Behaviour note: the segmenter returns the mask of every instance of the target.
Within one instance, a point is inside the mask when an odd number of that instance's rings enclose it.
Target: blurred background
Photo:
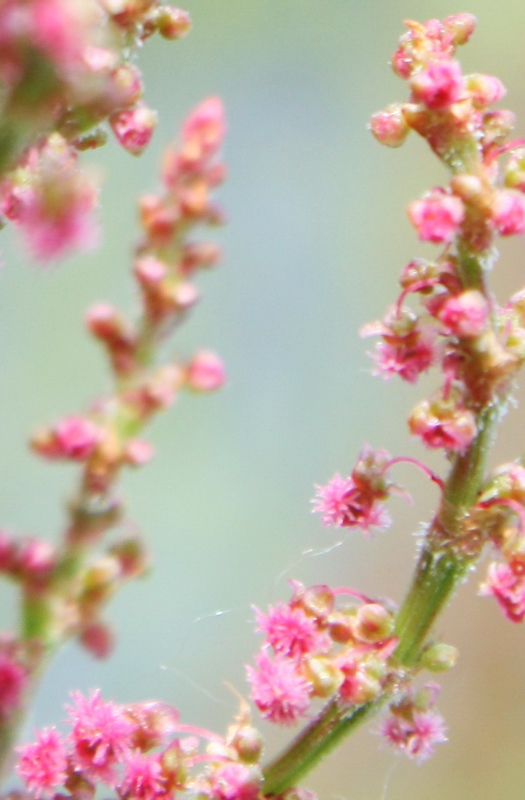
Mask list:
[[[369,540],[324,529],[309,508],[314,484],[351,470],[363,441],[397,455],[427,456],[407,432],[405,419],[414,402],[433,387],[432,377],[413,387],[371,378],[367,343],[356,334],[363,323],[379,317],[396,294],[398,272],[410,258],[434,251],[419,244],[403,210],[410,199],[447,178],[443,169],[414,135],[396,152],[379,146],[365,128],[370,114],[407,93],[387,65],[407,17],[423,20],[467,10],[479,16],[478,32],[460,53],[465,70],[498,74],[509,90],[505,103],[519,114],[517,135],[525,136],[525,12],[522,0],[472,0],[467,8],[444,0],[330,0],[322,4],[307,0],[187,0],[195,29],[183,42],[150,41],[141,56],[149,104],[160,111],[160,124],[148,153],[136,161],[112,143],[89,158],[103,174],[103,245],[95,255],[76,257],[58,268],[36,269],[23,255],[12,232],[2,234],[0,330],[1,389],[0,394],[0,524],[20,532],[56,538],[64,523],[63,505],[75,483],[75,468],[44,463],[29,455],[25,442],[37,425],[83,409],[109,386],[102,354],[82,330],[86,306],[105,298],[131,313],[136,305],[129,270],[136,220],[135,197],[156,187],[159,157],[188,111],[207,95],[222,96],[230,123],[226,151],[230,177],[220,196],[230,222],[218,235],[226,256],[217,271],[200,276],[204,298],[174,346],[184,356],[204,346],[219,351],[228,366],[229,384],[214,396],[185,397],[149,431],[158,455],[149,467],[126,477],[124,489],[130,517],[144,533],[155,559],[152,574],[121,592],[108,612],[118,634],[117,650],[108,662],[96,662],[72,644],[55,660],[39,692],[25,736],[36,726],[60,722],[70,689],[101,687],[104,696],[121,702],[159,698],[178,706],[184,720],[223,732],[238,706],[225,680],[246,694],[244,667],[258,647],[251,607],[289,598],[288,579],[352,586],[368,594],[401,601],[414,564],[417,527],[431,516],[437,490],[413,469],[398,467],[397,477],[414,494],[414,506],[393,500],[394,528]],[[505,620],[492,600],[476,597],[483,565],[438,624],[439,635],[460,648],[460,663],[445,679],[439,705],[449,724],[449,741],[421,768],[393,754],[373,735],[374,724],[356,734],[306,782],[324,800],[409,800],[419,798],[522,800],[525,790],[523,765],[525,689],[523,629]],[[525,283],[524,241],[503,244],[494,287],[502,300]],[[494,453],[494,464],[519,456],[524,440],[523,410],[509,414]],[[16,599],[2,586],[2,629],[12,624]],[[265,727],[269,757],[289,735]],[[434,469],[445,467],[440,458],[430,457]]]

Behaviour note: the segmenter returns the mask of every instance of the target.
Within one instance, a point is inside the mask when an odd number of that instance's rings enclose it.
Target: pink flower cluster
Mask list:
[[[380,732],[389,745],[418,762],[424,761],[432,755],[435,745],[447,741],[446,728],[441,714],[434,708],[439,688],[435,683],[427,685],[416,694],[411,689],[402,697],[390,706],[390,715],[383,720]]]
[[[33,451],[48,459],[80,462],[85,465],[85,486],[93,491],[105,492],[122,466],[143,466],[152,456],[152,447],[134,434],[156,413],[170,406],[181,388],[202,392],[214,391],[222,386],[226,379],[224,366],[218,355],[202,349],[184,363],[169,363],[159,367],[148,363],[154,354],[147,351],[165,339],[198,300],[198,291],[191,279],[198,272],[215,264],[219,256],[218,248],[213,244],[188,241],[190,232],[199,225],[217,223],[221,215],[210,195],[224,177],[224,166],[217,160],[225,130],[224,111],[217,98],[211,98],[200,105],[183,124],[181,148],[171,148],[166,155],[162,174],[167,191],[163,196],[149,195],[141,200],[141,214],[144,236],[137,248],[134,272],[140,291],[143,309],[143,318],[133,327],[111,304],[99,303],[90,310],[86,319],[87,328],[104,346],[120,390],[116,396],[97,402],[89,415],[69,415],[53,426],[37,431],[32,440]]]
[[[494,597],[505,615],[511,622],[522,622],[525,618],[525,468],[520,462],[511,462],[500,466],[488,480],[485,490],[478,505],[478,512],[481,516],[479,524],[483,526],[496,551],[498,559],[489,563],[486,580],[480,586],[480,594]]]
[[[255,608],[258,629],[266,638],[254,666],[246,666],[253,700],[264,717],[277,724],[291,725],[307,713],[314,698],[327,698],[337,694],[344,704],[352,705],[364,703],[378,695],[388,674],[387,661],[398,641],[393,637],[393,615],[387,607],[350,590],[332,590],[326,586],[316,586],[306,589],[299,582],[293,582],[294,593],[288,604],[279,603],[265,614]],[[349,594],[355,601],[348,605],[336,606],[336,595]]]
[[[98,244],[98,231],[93,215],[98,199],[98,191],[95,183],[89,175],[78,168],[78,154],[62,135],[54,133],[37,146],[29,149],[20,162],[18,168],[9,174],[0,185],[0,208],[4,217],[21,228],[30,251],[35,258],[45,260],[62,256],[72,249],[92,249]]]
[[[387,472],[391,456],[384,450],[374,451],[366,444],[360,452],[357,463],[350,476],[343,478],[337,473],[326,486],[317,485],[317,495],[314,501],[313,512],[321,514],[325,526],[358,528],[368,535],[372,528],[385,529],[390,523],[390,516],[382,503],[393,493],[400,493],[399,488],[388,479]]]
[[[525,233],[525,165],[522,142],[504,142],[513,124],[510,113],[489,108],[506,94],[498,78],[479,74],[463,75],[459,63],[453,59],[457,46],[465,43],[475,28],[475,17],[466,13],[424,23],[407,21],[408,32],[402,37],[391,64],[398,75],[409,83],[410,101],[390,106],[372,117],[371,132],[386,145],[399,146],[411,128],[421,135],[453,174],[448,188],[434,188],[409,206],[408,213],[422,240],[445,246],[438,259],[415,259],[402,270],[400,297],[381,321],[364,326],[362,334],[381,337],[375,352],[376,372],[387,379],[395,374],[412,383],[432,365],[441,368],[444,385],[430,398],[418,404],[409,419],[410,430],[429,447],[462,454],[478,434],[477,413],[507,392],[513,377],[525,359],[525,315],[515,308],[499,308],[483,285],[472,286],[464,269],[464,253],[489,261],[495,237]],[[419,295],[421,309],[418,313],[404,304],[408,295]]]
[[[255,800],[260,790],[261,774],[256,763],[260,748],[247,759],[240,744],[253,730],[244,718],[231,728],[226,739],[180,723],[177,712],[173,708],[158,702],[135,704],[124,706],[103,700],[99,692],[95,690],[88,699],[76,691],[68,711],[70,733],[64,739],[55,728],[43,728],[35,742],[20,748],[17,770],[31,796],[37,799],[63,797],[64,790],[73,798],[92,798],[100,785],[113,789],[119,797],[141,800],[167,800],[180,791],[191,791],[211,800]],[[200,774],[196,774],[196,767],[205,764]],[[204,752],[200,752],[201,742],[205,743]]]

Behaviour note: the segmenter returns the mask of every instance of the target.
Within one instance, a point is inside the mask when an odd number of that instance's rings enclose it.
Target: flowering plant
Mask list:
[[[455,665],[457,651],[434,634],[434,623],[484,552],[491,558],[481,592],[495,599],[509,621],[525,619],[525,469],[520,458],[491,470],[487,462],[495,431],[512,397],[516,376],[525,358],[525,303],[522,291],[500,304],[489,287],[489,272],[497,258],[495,240],[525,232],[525,140],[509,139],[515,121],[511,112],[492,108],[506,93],[497,77],[462,73],[455,51],[472,36],[476,18],[466,13],[424,23],[410,21],[391,62],[397,75],[408,82],[409,98],[373,115],[370,128],[378,141],[393,148],[402,144],[411,130],[420,135],[452,174],[446,187],[434,187],[408,207],[408,215],[421,240],[442,248],[435,257],[414,259],[402,269],[399,295],[380,321],[366,325],[361,334],[379,338],[373,357],[377,375],[414,383],[428,370],[440,373],[440,385],[411,411],[408,428],[427,448],[444,453],[449,466],[443,477],[424,463],[363,445],[354,467],[317,487],[313,508],[324,525],[372,535],[391,524],[386,505],[392,495],[409,497],[393,476],[400,462],[415,466],[437,486],[440,496],[436,513],[420,537],[418,562],[402,605],[355,588],[291,582],[291,599],[255,612],[257,630],[264,636],[260,652],[246,669],[252,703],[265,720],[284,727],[305,724],[276,757],[267,761],[254,712],[244,698],[226,734],[218,734],[182,720],[174,708],[160,700],[122,704],[73,690],[68,708],[68,731],[45,727],[32,743],[16,748],[16,769],[28,797],[90,800],[101,786],[124,800],[166,800],[183,791],[214,800],[255,800],[264,796],[309,796],[301,786],[305,775],[362,723],[382,711],[379,731],[394,749],[421,763],[448,737],[445,722],[437,709],[438,683],[420,675],[440,673]],[[98,658],[109,654],[114,640],[104,617],[105,606],[122,584],[144,572],[148,560],[143,541],[123,527],[124,507],[115,487],[124,467],[142,467],[153,454],[141,433],[154,414],[169,407],[180,390],[211,391],[225,383],[221,359],[206,349],[187,359],[165,356],[167,342],[199,298],[192,278],[218,260],[217,246],[193,239],[195,227],[220,224],[222,215],[211,195],[226,176],[219,154],[225,132],[223,104],[211,97],[185,119],[178,146],[169,149],[162,164],[162,193],[143,196],[139,204],[142,233],[132,264],[140,295],[140,317],[132,324],[110,304],[98,304],[87,313],[87,329],[103,346],[113,378],[113,390],[84,413],[68,415],[34,433],[32,450],[46,460],[77,463],[80,473],[79,489],[69,504],[65,533],[55,546],[34,538],[21,540],[3,531],[0,540],[0,570],[17,585],[21,600],[21,628],[0,641],[0,755],[6,772],[10,767],[17,733],[32,692],[53,653],[74,637]],[[3,105],[1,205],[4,218],[20,229],[34,257],[45,260],[94,243],[96,187],[79,167],[79,153],[103,144],[108,127],[129,153],[138,155],[150,140],[156,117],[144,104],[140,76],[130,60],[134,50],[154,33],[177,39],[189,29],[188,15],[154,0],[103,0],[67,5],[61,0],[10,0],[1,8]]]

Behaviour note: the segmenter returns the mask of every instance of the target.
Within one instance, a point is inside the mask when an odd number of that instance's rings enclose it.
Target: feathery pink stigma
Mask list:
[[[130,755],[132,736],[136,727],[119,706],[112,702],[104,702],[98,689],[88,699],[78,692],[72,693],[74,704],[68,708],[72,729],[71,735],[74,748],[73,763],[89,777],[112,784],[115,777],[114,771],[117,764]]]
[[[310,703],[311,688],[308,682],[297,670],[294,662],[283,657],[277,657],[272,661],[265,652],[261,652],[257,658],[257,669],[247,665],[247,676],[252,688],[252,698],[264,717],[273,722],[285,725],[293,724],[306,713]]]
[[[292,608],[282,602],[273,607],[269,607],[267,615],[255,608],[257,623],[257,630],[266,634],[268,644],[272,646],[274,652],[294,658],[329,651],[331,644],[329,637],[318,629],[315,619],[308,615],[300,608]]]
[[[65,782],[67,762],[65,746],[56,728],[50,727],[42,730],[39,734],[36,742],[18,748],[19,758],[16,770],[18,774],[24,781],[28,789],[37,799],[49,795]]]

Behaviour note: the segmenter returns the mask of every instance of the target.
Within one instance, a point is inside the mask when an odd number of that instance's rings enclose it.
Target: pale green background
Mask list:
[[[11,232],[4,235],[0,317],[1,401],[0,523],[13,529],[55,537],[63,524],[62,505],[74,483],[74,468],[47,465],[29,456],[23,444],[36,425],[85,407],[89,399],[108,386],[102,356],[81,330],[84,311],[94,301],[107,298],[130,310],[135,306],[128,274],[130,249],[136,235],[134,197],[156,186],[158,158],[187,111],[204,97],[218,93],[225,101],[230,126],[226,152],[230,175],[221,197],[231,223],[219,236],[225,250],[224,264],[199,282],[205,297],[176,345],[184,355],[203,345],[220,351],[228,365],[229,385],[214,397],[184,398],[150,430],[159,455],[148,468],[125,479],[130,516],[146,534],[157,565],[149,578],[126,588],[111,606],[110,617],[119,632],[119,645],[111,660],[98,664],[72,645],[54,663],[42,686],[28,728],[61,720],[69,689],[100,686],[105,696],[121,701],[161,698],[178,706],[184,720],[223,731],[237,706],[224,681],[245,692],[243,665],[257,648],[250,607],[288,596],[287,578],[351,585],[369,594],[401,599],[414,561],[414,530],[430,516],[437,492],[417,472],[400,467],[398,473],[415,495],[413,508],[394,500],[395,528],[366,542],[357,533],[342,537],[324,530],[308,509],[313,483],[326,481],[335,471],[348,472],[363,441],[399,454],[424,455],[409,437],[404,419],[413,402],[432,386],[431,380],[416,388],[372,379],[358,327],[381,314],[395,294],[397,274],[407,260],[424,252],[405,217],[404,205],[430,185],[446,179],[443,171],[414,136],[398,152],[379,147],[365,128],[370,113],[406,95],[406,88],[387,65],[406,17],[422,19],[468,10],[479,16],[479,30],[462,55],[467,70],[497,73],[509,89],[508,103],[521,117],[517,135],[525,135],[525,11],[522,0],[472,0],[468,9],[443,0],[193,0],[187,3],[195,28],[183,43],[149,42],[142,55],[149,103],[160,110],[160,125],[148,154],[136,161],[112,144],[88,159],[103,166],[104,242],[101,251],[47,271],[33,268],[12,246]],[[522,800],[525,792],[525,653],[523,629],[504,620],[492,601],[478,598],[476,575],[438,627],[445,640],[461,647],[460,665],[445,679],[440,705],[450,726],[450,741],[422,768],[392,755],[367,729],[355,736],[307,782],[325,800],[414,800],[424,798]],[[524,284],[523,241],[501,247],[505,258],[496,278],[501,299]],[[512,417],[498,444],[496,460],[512,458],[522,450],[523,412]],[[269,754],[285,736],[269,731]]]

